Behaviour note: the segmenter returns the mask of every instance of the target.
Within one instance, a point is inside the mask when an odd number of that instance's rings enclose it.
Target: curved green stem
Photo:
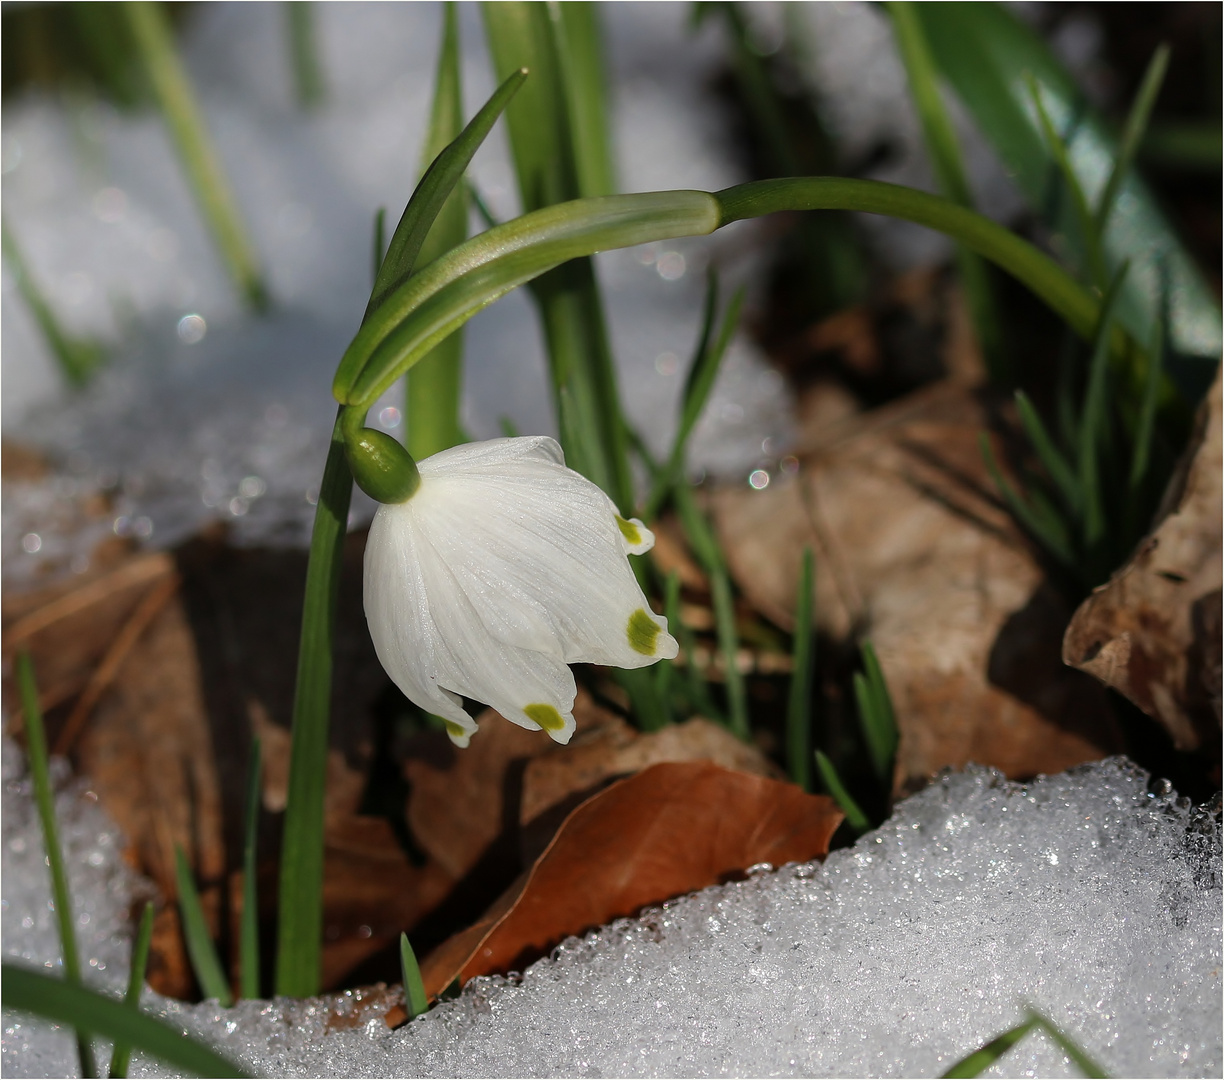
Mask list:
[[[734,221],[782,211],[819,210],[850,210],[903,219],[942,232],[1001,267],[1028,287],[1069,324],[1078,335],[1091,339],[1099,313],[1099,301],[1055,262],[1019,236],[978,213],[943,198],[903,186],[876,181],[831,177],[800,177],[751,182],[715,193],[722,210],[720,227]]]
[[[500,296],[569,260],[605,250],[665,239],[707,234],[731,222],[783,211],[848,210],[898,218],[940,231],[1008,272],[1035,293],[1079,335],[1091,340],[1099,317],[1100,300],[1044,253],[1006,228],[969,209],[929,193],[882,182],[834,177],[794,177],[752,182],[717,192],[677,191],[582,199],[554,205],[492,228],[440,257],[393,291],[363,325],[341,360],[332,388],[340,403],[366,407],[435,345]],[[1111,335],[1111,351],[1125,358],[1137,348],[1118,328]]]
[[[581,199],[548,207],[492,228],[464,243],[422,269],[393,291],[363,324],[341,360],[333,385],[334,397],[343,404],[368,406],[432,347],[501,295],[566,261],[602,250],[633,246],[659,239],[708,234],[718,225],[719,207],[708,192],[678,191]]]

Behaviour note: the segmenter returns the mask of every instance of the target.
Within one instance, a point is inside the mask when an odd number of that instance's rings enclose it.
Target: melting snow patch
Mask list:
[[[284,1076],[486,1076],[933,1075],[1018,1020],[1030,1003],[1056,1020],[1115,1075],[1209,1076],[1221,1073],[1221,852],[1217,815],[1191,808],[1173,793],[1149,794],[1147,775],[1122,759],[1114,759],[1018,786],[981,767],[945,776],[903,804],[882,828],[820,864],[795,865],[679,899],[566,943],[518,977],[477,979],[459,997],[393,1033],[381,1023],[327,1033],[331,1002],[246,1002],[231,1010],[183,1005],[146,992],[145,1007],[212,1043],[260,1074]],[[25,805],[29,795],[6,758],[4,858],[4,953],[41,965],[56,954],[45,920],[46,892],[36,821]],[[123,973],[114,922],[126,911],[124,890],[107,888],[108,874],[122,877],[114,837],[90,802],[60,796],[79,905],[96,916],[81,928],[85,956],[106,955],[107,971],[91,977],[113,988]],[[71,1039],[6,1013],[2,1065],[6,1076],[65,1075],[74,1067]],[[1031,1036],[1006,1056],[996,1075],[1072,1076],[1076,1068],[1045,1036]],[[174,1075],[137,1056],[131,1076]]]

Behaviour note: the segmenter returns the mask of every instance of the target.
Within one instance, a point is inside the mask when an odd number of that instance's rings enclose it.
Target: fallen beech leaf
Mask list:
[[[608,779],[640,771],[657,763],[708,760],[729,769],[782,780],[785,774],[758,749],[733,736],[726,728],[700,717],[650,733],[641,733],[613,714],[606,714],[603,723],[576,734],[567,747],[555,747],[526,763],[519,820],[523,826],[578,794],[586,795]]]
[[[896,706],[900,737],[894,793],[916,787],[944,766],[962,766],[972,759],[1018,777],[1057,771],[1120,750],[1120,739],[1103,694],[1062,667],[1057,644],[1069,614],[1047,587],[1032,551],[996,499],[978,447],[978,433],[988,426],[988,412],[971,390],[947,381],[840,425],[823,442],[806,445],[795,477],[780,476],[764,490],[726,489],[713,493],[711,508],[733,575],[749,601],[781,626],[791,625],[802,549],[809,544],[816,555],[817,619],[834,638],[869,637],[875,645]]]
[[[135,610],[150,593],[176,575],[173,560],[162,552],[129,557],[114,569],[94,572],[81,579],[30,592],[5,593],[3,605],[4,656],[7,662],[17,650],[29,650],[37,674],[41,702],[45,712],[79,695]],[[6,699],[16,700],[11,687],[6,686]]]
[[[1198,416],[1197,430],[1168,488],[1154,529],[1140,545],[1131,560],[1081,604],[1068,627],[1063,642],[1064,662],[1090,673],[1129,698],[1168,730],[1179,750],[1192,750],[1206,744],[1218,744],[1220,729],[1222,495],[1221,490],[1221,377],[1219,371]]]
[[[89,776],[103,806],[120,827],[129,845],[129,856],[139,870],[151,877],[167,900],[175,900],[174,846],[180,845],[189,858],[206,912],[217,928],[226,869],[220,787],[194,646],[180,597],[169,600],[136,644],[77,742],[81,772]],[[190,992],[190,984],[152,982],[161,993],[184,995]],[[177,978],[185,965],[176,957],[162,957],[165,976]],[[174,951],[175,940],[167,933],[158,942]]]
[[[565,938],[664,900],[711,885],[756,864],[807,860],[823,856],[843,815],[828,797],[807,794],[793,785],[726,769],[708,762],[658,763],[598,793],[574,810],[527,875],[500,898],[482,922],[443,944],[426,958],[421,971],[427,994],[436,998],[457,976],[463,983],[478,975],[507,971],[542,955]]]
[[[405,765],[405,774],[411,786],[407,815],[409,827],[422,850],[457,879],[464,877],[486,854],[493,843],[517,826],[524,787],[524,770],[532,759],[549,753],[555,746],[541,731],[529,731],[505,720],[489,708],[478,717],[479,729],[468,748],[458,751],[440,731],[416,742]],[[616,721],[614,715],[596,705],[587,692],[580,688],[574,708],[577,729],[573,740],[580,743],[589,733]]]

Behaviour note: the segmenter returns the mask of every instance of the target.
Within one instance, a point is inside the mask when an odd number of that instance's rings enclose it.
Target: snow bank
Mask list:
[[[263,1076],[902,1076],[933,1075],[1022,1017],[1025,1004],[1042,1009],[1118,1076],[1212,1076],[1221,1073],[1221,859],[1218,820],[1166,791],[1151,795],[1146,774],[1119,758],[1018,786],[980,767],[945,776],[901,805],[883,827],[823,863],[756,871],[747,881],[705,890],[569,941],[518,977],[474,980],[461,997],[392,1033],[379,1018],[356,1030],[326,1031],[336,1002],[245,1002],[230,1010],[170,1002],[146,991],[145,1008],[210,1041]],[[118,859],[116,839],[95,805],[69,791],[61,796],[90,980],[115,988],[122,979],[124,938],[118,929],[131,887]],[[35,964],[55,962],[37,826],[23,782],[7,778],[4,796],[4,952]],[[2,1064],[6,1076],[65,1075],[74,1067],[71,1038],[5,1013]],[[1012,1049],[996,1075],[1077,1076],[1061,1051],[1040,1034]],[[137,1057],[131,1076],[173,1075]]]

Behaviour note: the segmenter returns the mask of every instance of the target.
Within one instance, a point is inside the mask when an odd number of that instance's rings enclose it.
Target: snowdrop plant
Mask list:
[[[362,325],[338,365],[332,388],[340,409],[321,488],[308,570],[294,711],[289,797],[282,851],[277,992],[307,997],[317,990],[320,959],[323,795],[331,678],[331,641],[343,538],[353,480],[383,505],[370,535],[365,592],[371,632],[384,666],[408,696],[449,721],[451,737],[462,745],[476,728],[459,700],[466,695],[493,704],[510,719],[565,741],[572,730],[573,678],[565,665],[582,659],[636,668],[677,652],[676,643],[633,582],[625,555],[648,549],[653,539],[645,528],[592,483],[566,469],[552,440],[503,441],[454,449],[416,463],[397,439],[363,425],[373,402],[475,314],[513,289],[599,251],[707,233],[739,220],[783,211],[848,210],[893,216],[941,231],[1018,278],[1082,336],[1092,336],[1101,302],[1054,261],[1009,230],[950,200],[896,185],[837,177],[794,177],[750,183],[714,193],[689,190],[583,197],[544,206],[465,241],[418,269],[418,256],[432,224],[492,125],[527,77],[515,70],[423,176],[387,248]],[[1120,327],[1111,336],[1109,351],[1133,362],[1141,351]],[[604,489],[627,501],[610,478]]]

